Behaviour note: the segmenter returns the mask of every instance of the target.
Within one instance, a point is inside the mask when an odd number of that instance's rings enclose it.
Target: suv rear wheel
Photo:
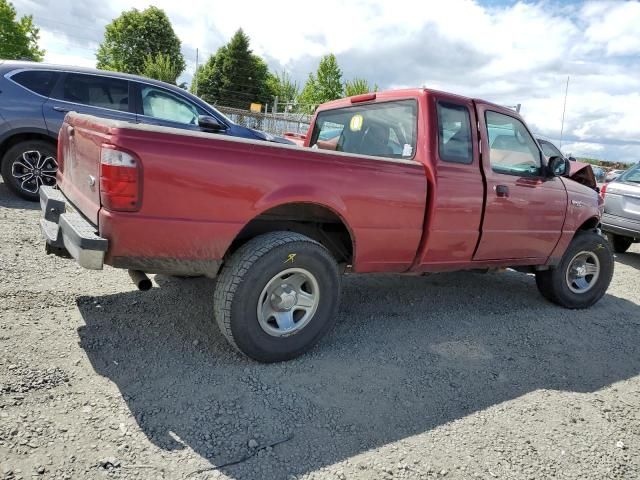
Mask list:
[[[612,246],[614,251],[617,253],[625,253],[630,247],[633,242],[633,239],[628,237],[623,236],[609,233],[607,235],[609,242]]]
[[[39,201],[39,188],[43,185],[54,186],[56,182],[57,163],[56,158],[56,147],[51,143],[39,140],[21,142],[8,149],[2,160],[1,172],[3,178],[9,189],[26,200]]]

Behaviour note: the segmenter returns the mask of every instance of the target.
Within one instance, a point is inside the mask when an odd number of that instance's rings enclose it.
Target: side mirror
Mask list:
[[[222,124],[215,118],[211,116],[201,115],[198,118],[198,125],[203,131],[214,132],[218,132],[226,129],[226,127]]]
[[[547,169],[549,177],[555,177],[567,175],[570,171],[570,165],[569,161],[563,157],[559,156],[554,156],[549,159]]]

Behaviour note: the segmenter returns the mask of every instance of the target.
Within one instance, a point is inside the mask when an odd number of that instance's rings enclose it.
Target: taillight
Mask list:
[[[604,201],[606,193],[607,185],[609,184],[605,183],[600,189],[599,195],[601,200]]]
[[[101,205],[109,210],[118,211],[136,211],[140,208],[141,193],[140,162],[132,155],[107,145],[103,145],[101,151],[100,174],[100,193]]]

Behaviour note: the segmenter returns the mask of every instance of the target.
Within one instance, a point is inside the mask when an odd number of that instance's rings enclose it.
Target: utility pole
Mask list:
[[[194,75],[194,79],[193,81],[195,85],[194,86],[194,91],[196,96],[198,96],[198,79],[197,75],[198,71],[199,53],[199,49],[197,48],[196,48],[196,66]]]
[[[561,131],[560,133],[559,148],[562,149],[563,133],[566,108],[567,97],[568,93],[569,80],[569,76],[567,76],[566,86],[565,91],[564,103],[562,116]]]

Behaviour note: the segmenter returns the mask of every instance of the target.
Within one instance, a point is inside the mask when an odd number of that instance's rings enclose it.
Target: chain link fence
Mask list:
[[[229,107],[216,106],[216,109],[223,113],[234,122],[240,125],[251,128],[264,131],[276,135],[281,135],[286,132],[290,132],[303,134],[306,133],[311,122],[311,116],[306,114],[292,113],[261,113]]]

